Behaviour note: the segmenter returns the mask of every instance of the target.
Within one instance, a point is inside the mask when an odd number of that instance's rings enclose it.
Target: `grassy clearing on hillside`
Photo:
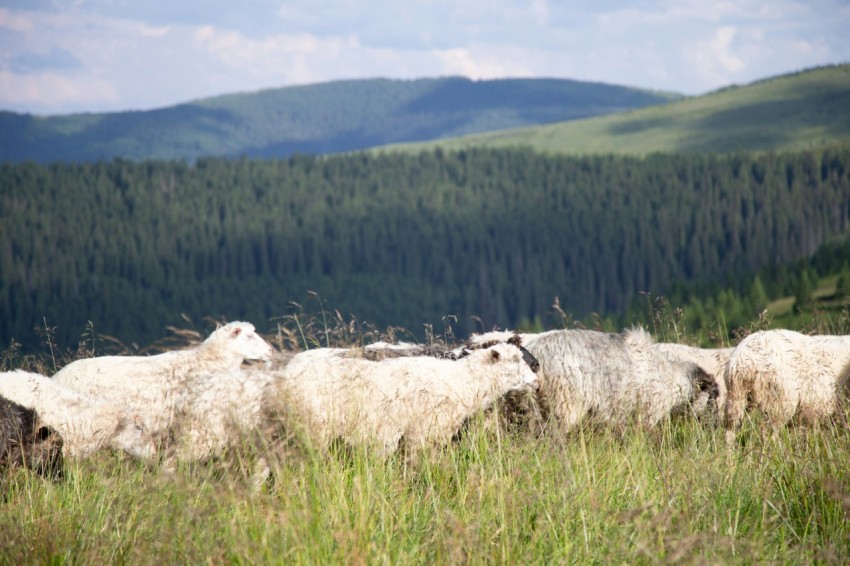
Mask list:
[[[655,152],[710,151],[710,152],[792,150],[806,149],[850,141],[850,65],[839,65],[814,69],[729,88],[667,104],[602,116],[547,125],[496,131],[428,142],[393,145],[383,149],[414,151],[439,147],[450,150],[474,147],[504,147],[527,146],[541,152],[580,154],[606,153],[644,155]]]
[[[547,431],[538,435],[497,425],[491,414],[475,418],[456,444],[424,454],[415,465],[399,455],[385,462],[358,450],[318,454],[294,440],[271,461],[272,477],[257,491],[251,486],[253,448],[247,445],[222,463],[184,466],[171,475],[106,453],[80,464],[66,464],[65,479],[53,484],[20,469],[3,475],[0,509],[0,564],[43,563],[194,563],[198,562],[399,564],[623,562],[645,564],[664,562],[848,562],[850,556],[850,427],[843,417],[819,429],[789,428],[774,436],[764,431],[757,415],[746,422],[737,446],[727,449],[723,431],[684,417],[649,431],[636,429],[618,433],[584,427],[566,439]],[[323,325],[295,318],[295,337]],[[346,335],[334,329],[313,336],[316,344]],[[7,351],[4,364],[34,364]],[[50,365],[50,351],[40,361]]]
[[[794,313],[794,305],[797,299],[793,296],[784,296],[771,301],[767,304],[766,313],[771,327],[778,328],[800,329],[805,332],[816,334],[845,334],[850,333],[850,303],[844,300],[834,298],[837,288],[839,275],[832,275],[821,278],[811,294],[816,306],[808,312],[800,313]]]

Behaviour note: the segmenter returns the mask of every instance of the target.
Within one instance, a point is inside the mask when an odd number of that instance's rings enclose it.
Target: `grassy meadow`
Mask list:
[[[773,436],[762,428],[758,414],[747,420],[736,445],[727,449],[722,430],[685,416],[653,430],[632,429],[618,432],[584,427],[565,438],[547,430],[533,432],[499,420],[496,413],[476,416],[453,446],[424,453],[415,461],[398,454],[386,462],[362,451],[341,449],[320,455],[294,437],[247,443],[220,462],[180,466],[174,474],[106,453],[81,463],[66,463],[64,478],[54,483],[21,469],[2,475],[0,514],[0,564],[120,563],[453,564],[655,563],[804,562],[848,563],[850,554],[850,428],[844,416],[820,428],[790,427]],[[270,340],[280,348],[308,344],[359,344],[364,338],[362,331],[329,317],[317,320],[290,316]],[[2,370],[23,366],[50,374],[53,366],[112,344],[89,329],[78,352],[55,352],[47,334],[43,354],[22,356],[12,346],[1,353]],[[256,455],[267,454],[272,476],[257,488],[251,476]],[[676,319],[661,311],[654,332],[667,341],[676,334]]]
[[[595,117],[543,125],[488,132],[433,141],[393,145],[384,149],[415,151],[436,147],[452,150],[474,147],[503,147],[526,146],[542,152],[586,155],[602,153],[640,155],[661,152],[791,151],[847,142],[850,138],[850,64],[814,69],[764,80],[741,86],[736,86],[670,103]]]

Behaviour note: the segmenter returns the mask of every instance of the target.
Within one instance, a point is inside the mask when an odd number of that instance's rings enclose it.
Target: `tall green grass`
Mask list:
[[[499,425],[495,413],[477,416],[452,446],[424,452],[415,460],[399,455],[384,461],[363,450],[337,450],[321,454],[291,438],[270,460],[271,477],[257,489],[251,477],[257,447],[248,444],[221,462],[180,466],[174,474],[105,453],[81,463],[66,463],[65,478],[53,484],[21,469],[4,473],[0,509],[0,563],[146,563],[429,564],[463,563],[540,564],[587,562],[653,564],[657,563],[802,562],[848,563],[850,551],[850,428],[842,418],[819,428],[789,428],[771,435],[756,416],[746,421],[736,446],[726,447],[723,431],[684,417],[651,430],[610,431],[584,427],[565,439],[549,431],[535,433]],[[326,327],[315,337],[318,344],[332,338]],[[301,332],[312,327],[299,319]],[[299,331],[278,333],[298,337]],[[676,324],[666,320],[668,332]]]
[[[79,465],[69,464],[64,481],[53,484],[20,470],[9,474],[0,515],[0,546],[3,563],[182,563],[203,561],[253,563],[490,563],[738,561],[845,562],[850,558],[850,475],[846,465],[850,448],[846,427],[831,426],[817,430],[789,430],[773,439],[755,428],[745,429],[746,444],[728,452],[721,435],[692,421],[668,423],[656,431],[635,431],[619,436],[603,431],[582,430],[570,439],[534,438],[522,434],[500,436],[477,422],[455,446],[429,454],[414,466],[399,457],[384,462],[362,452],[299,456],[274,463],[272,479],[257,493],[244,471],[211,465],[186,467],[171,475],[105,455]]]

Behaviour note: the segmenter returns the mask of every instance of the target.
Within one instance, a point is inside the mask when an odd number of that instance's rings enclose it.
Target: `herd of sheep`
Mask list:
[[[615,333],[581,330],[557,330],[532,334],[497,331],[474,335],[456,349],[408,344],[375,343],[362,348],[319,348],[293,354],[274,350],[247,322],[233,322],[219,327],[201,345],[152,356],[103,356],[73,361],[51,377],[19,370],[0,374],[0,468],[23,466],[48,476],[56,474],[64,459],[83,459],[102,449],[121,450],[133,458],[172,469],[179,462],[200,462],[220,456],[250,435],[283,429],[322,450],[339,440],[386,457],[403,447],[412,454],[424,446],[449,444],[469,417],[494,405],[499,398],[519,412],[534,408],[534,419],[563,435],[585,421],[607,426],[637,425],[649,428],[676,414],[689,413],[708,423],[722,422],[731,443],[747,410],[758,408],[777,429],[793,419],[820,421],[833,415],[846,397],[850,367],[850,337],[810,336],[787,330],[753,332],[734,348],[708,349],[656,342],[641,328]]]

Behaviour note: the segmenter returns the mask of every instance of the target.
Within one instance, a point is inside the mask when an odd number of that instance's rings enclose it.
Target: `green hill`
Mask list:
[[[421,150],[438,146],[444,148],[528,146],[543,152],[584,154],[603,153],[644,155],[649,153],[679,151],[693,152],[790,150],[809,148],[850,141],[850,64],[818,68],[760,81],[744,86],[730,87],[701,96],[681,100],[667,104],[568,122],[491,132],[429,142],[394,146],[388,149]]]
[[[156,110],[97,114],[78,114],[46,117],[0,112],[0,162],[94,161],[122,157],[132,159],[193,159],[203,156],[285,157],[294,154],[316,154],[345,152],[390,143],[430,139],[574,119],[667,102],[680,96],[604,84],[555,79],[513,79],[478,81],[456,78],[405,80],[374,79],[341,81],[216,97]]]

